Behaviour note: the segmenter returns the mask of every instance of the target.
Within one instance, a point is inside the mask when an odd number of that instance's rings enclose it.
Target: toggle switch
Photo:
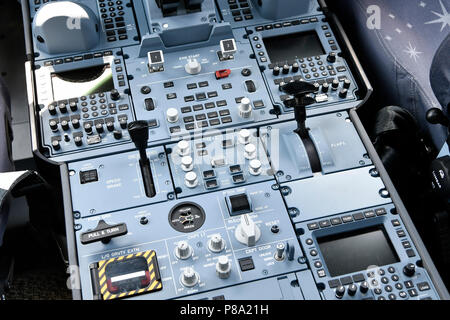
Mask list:
[[[241,219],[240,223],[235,230],[235,236],[237,240],[241,243],[250,247],[255,246],[256,242],[261,238],[261,232],[259,228],[252,219],[249,214],[245,214],[241,215]]]

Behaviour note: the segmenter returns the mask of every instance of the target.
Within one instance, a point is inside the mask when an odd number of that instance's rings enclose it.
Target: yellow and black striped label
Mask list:
[[[98,270],[97,268],[101,296],[103,300],[109,300],[128,297],[140,294],[158,291],[162,289],[162,284],[155,250],[146,251],[110,259],[106,260],[102,260],[98,262]],[[134,290],[116,293],[111,293],[108,288],[107,266],[113,263],[117,263],[124,262],[131,259],[136,259],[138,256],[146,259],[148,267],[148,274],[150,278],[149,284],[146,287]]]

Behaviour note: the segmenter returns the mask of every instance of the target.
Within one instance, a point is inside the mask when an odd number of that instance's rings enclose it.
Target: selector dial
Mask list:
[[[178,112],[178,110],[174,108],[168,108],[166,112],[167,120],[169,123],[173,123],[177,122],[179,117]]]
[[[208,246],[209,250],[215,253],[218,253],[224,250],[225,246],[225,242],[220,234],[217,234],[212,236],[208,243]]]
[[[218,277],[222,279],[228,279],[231,273],[231,264],[229,259],[227,256],[223,255],[218,258],[218,262],[216,264],[216,273]]]
[[[190,202],[185,202],[177,205],[170,211],[169,218],[169,224],[176,230],[180,232],[187,233],[192,232],[197,230],[204,224],[206,216],[203,209],[198,205],[194,203]]]
[[[250,131],[246,129],[243,129],[239,131],[238,142],[245,145],[246,144],[248,144],[250,140],[250,135],[251,135]]]
[[[243,214],[245,215],[241,215],[241,221],[235,230],[235,236],[237,240],[241,243],[246,245],[250,247],[254,246],[261,236],[261,232],[259,228],[248,214]]]
[[[195,75],[201,72],[201,64],[195,59],[189,59],[185,66],[185,71],[190,74],[193,75]]]
[[[183,285],[187,287],[193,287],[198,284],[198,283],[200,279],[198,273],[191,267],[187,267],[183,272],[180,280]]]
[[[190,258],[193,254],[193,250],[192,248],[187,241],[179,241],[175,250],[175,254],[178,259],[185,260]]]
[[[185,140],[182,140],[177,143],[177,151],[178,155],[182,156],[186,156],[187,155],[190,153],[190,146],[189,142]]]
[[[240,103],[238,108],[239,110],[239,115],[243,118],[248,118],[251,116],[252,112],[252,108],[250,99],[246,97],[244,97],[243,99],[242,97],[241,103]]]

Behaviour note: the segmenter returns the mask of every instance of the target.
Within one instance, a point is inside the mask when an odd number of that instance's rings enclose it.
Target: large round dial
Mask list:
[[[204,224],[205,218],[205,214],[203,209],[198,205],[194,203],[190,202],[184,202],[179,204],[172,208],[169,214],[169,222],[172,227],[176,230],[180,232],[189,233],[197,230]]]

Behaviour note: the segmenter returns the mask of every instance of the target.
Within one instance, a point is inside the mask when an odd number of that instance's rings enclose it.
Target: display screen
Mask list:
[[[73,70],[51,74],[54,100],[61,100],[75,97],[86,96],[92,94],[111,91],[114,87],[113,75],[109,64],[108,64]]]
[[[364,270],[371,266],[382,266],[398,262],[400,261],[382,225],[374,227],[338,234],[317,239],[323,258],[332,277],[351,273]]]
[[[308,32],[296,33],[264,38],[263,39],[264,44],[270,59],[272,63],[280,62],[321,55],[325,54],[324,49],[316,32],[314,31],[310,31]]]

